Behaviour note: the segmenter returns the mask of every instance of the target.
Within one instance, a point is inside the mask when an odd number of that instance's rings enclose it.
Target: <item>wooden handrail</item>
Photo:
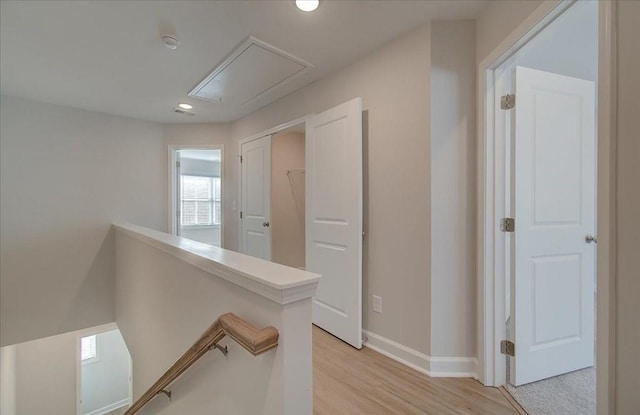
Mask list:
[[[276,328],[271,326],[258,330],[242,319],[231,313],[227,313],[219,317],[185,353],[126,411],[124,415],[133,415],[157,395],[161,393],[167,393],[165,389],[209,350],[213,348],[226,336],[230,337],[255,356],[263,353],[277,346],[279,334]]]

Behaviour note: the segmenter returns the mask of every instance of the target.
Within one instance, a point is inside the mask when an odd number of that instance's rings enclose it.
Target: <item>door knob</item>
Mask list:
[[[270,226],[270,222],[263,222],[262,226],[265,227],[269,228],[268,227]]]
[[[586,234],[585,241],[587,243],[592,243],[592,242],[597,244],[597,236],[592,235],[588,234],[587,236]]]

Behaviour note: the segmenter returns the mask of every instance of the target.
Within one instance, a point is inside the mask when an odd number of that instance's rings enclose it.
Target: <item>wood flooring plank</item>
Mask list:
[[[516,410],[505,396],[496,388],[485,387],[476,380],[467,378],[431,378],[374,351],[366,348],[357,350],[322,330],[313,326],[314,415],[393,415],[397,414],[418,415],[477,415],[519,415]]]

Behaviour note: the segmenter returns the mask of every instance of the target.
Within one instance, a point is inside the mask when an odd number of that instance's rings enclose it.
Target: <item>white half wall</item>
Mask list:
[[[133,358],[133,393],[135,401],[187,350],[220,315],[231,312],[258,328],[273,326],[279,331],[279,345],[256,358],[230,338],[223,339],[221,343],[230,349],[227,357],[215,350],[208,353],[171,385],[172,397],[171,403],[163,396],[156,397],[141,410],[140,414],[184,414],[207,413],[266,415],[311,415],[313,410],[312,381],[311,297],[317,283],[316,275],[180,238],[144,230],[146,237],[132,230],[124,231],[119,228],[116,232],[117,285],[117,322]],[[260,275],[269,275],[271,280],[264,282]],[[273,298],[256,293],[268,291]]]
[[[0,174],[2,181],[0,192],[0,330],[2,346],[94,326],[114,321],[114,250],[111,223],[115,221],[130,221],[161,230],[167,229],[166,175],[165,158],[161,125],[11,97],[1,96],[0,108]]]

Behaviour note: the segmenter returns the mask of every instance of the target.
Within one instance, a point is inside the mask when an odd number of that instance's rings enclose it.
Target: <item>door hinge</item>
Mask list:
[[[501,97],[501,105],[500,105],[502,110],[507,110],[511,109],[515,107],[515,94],[507,94]]]
[[[515,230],[515,219],[513,218],[502,218],[500,221],[500,230],[503,232],[514,232]]]
[[[243,213],[244,212],[240,211],[240,219],[244,218],[243,217]]]
[[[502,340],[500,343],[500,352],[503,354],[514,357],[515,355],[515,345],[512,341],[506,340]]]
[[[176,167],[179,168],[180,168],[180,161],[176,161]]]
[[[240,163],[244,162],[243,161],[243,157],[244,156],[240,155]]]

